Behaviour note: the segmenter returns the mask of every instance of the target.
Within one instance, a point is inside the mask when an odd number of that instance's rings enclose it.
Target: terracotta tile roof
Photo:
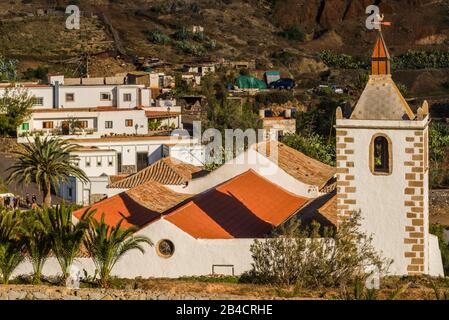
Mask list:
[[[116,182],[120,181],[130,176],[128,175],[112,175],[110,176],[109,177],[109,183],[112,184]]]
[[[175,117],[181,115],[181,113],[179,112],[173,112],[155,111],[146,111],[145,114],[146,117],[151,119],[164,118],[171,117]]]
[[[256,145],[256,149],[263,155],[267,154],[269,157],[272,148],[278,145],[278,151],[277,156],[273,154],[273,161],[277,162],[278,166],[288,174],[298,180],[306,184],[317,186],[321,188],[327,184],[329,180],[333,178],[336,173],[336,169],[319,161],[309,157],[302,153],[282,143],[271,140],[267,146],[267,142],[260,143]]]
[[[290,193],[251,170],[250,170],[218,186],[192,198],[186,203],[163,217],[195,238],[210,239],[256,238],[266,236],[274,227],[278,226],[300,209],[308,200]]]
[[[337,200],[336,191],[334,190],[333,192],[329,193],[317,198],[312,201],[299,212],[298,217],[301,221],[303,225],[307,225],[314,221],[319,222],[323,226],[332,226],[337,227]]]
[[[180,194],[173,191],[156,182],[148,182],[137,187],[121,193],[117,195],[99,202],[89,208],[98,210],[93,217],[99,220],[103,212],[105,213],[105,221],[108,225],[115,226],[123,217],[124,219],[121,227],[128,228],[133,226],[139,228],[159,218],[164,212],[180,203],[192,195]],[[74,212],[75,217],[79,218],[85,211],[87,207],[78,210]]]
[[[107,188],[114,188],[127,189],[135,187],[149,181],[155,181],[164,185],[182,185],[191,180],[193,174],[203,170],[200,168],[169,157],[161,159],[144,169],[126,178],[108,185]]]

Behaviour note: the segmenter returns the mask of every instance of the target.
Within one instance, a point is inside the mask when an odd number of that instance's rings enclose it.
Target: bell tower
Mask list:
[[[337,214],[340,222],[355,212],[360,211],[362,216],[362,230],[373,237],[373,244],[385,257],[394,260],[388,272],[398,275],[431,274],[437,275],[442,273],[441,257],[439,253],[438,243],[434,236],[429,234],[428,190],[429,186],[428,141],[429,107],[426,102],[414,113],[391,78],[391,63],[390,56],[381,31],[378,31],[374,52],[372,56],[371,73],[369,80],[352,113],[347,119],[343,117],[341,109],[337,110],[336,130],[337,142]]]

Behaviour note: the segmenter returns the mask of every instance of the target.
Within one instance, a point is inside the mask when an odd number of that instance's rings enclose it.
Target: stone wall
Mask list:
[[[406,169],[405,178],[407,182],[407,186],[404,191],[408,199],[405,201],[404,206],[407,207],[407,215],[408,223],[405,228],[408,237],[404,239],[404,243],[409,248],[405,253],[405,257],[408,261],[408,265],[407,270],[410,275],[420,274],[424,273],[425,263],[425,241],[424,234],[426,209],[425,204],[426,193],[425,192],[425,183],[426,159],[424,141],[427,137],[424,131],[417,131],[412,135],[406,137],[405,146],[405,152],[409,157],[408,161],[405,161],[404,165]]]
[[[178,292],[151,290],[129,289],[117,290],[119,289],[93,289],[89,288],[77,289],[70,289],[63,287],[40,286],[24,285],[0,285],[0,300],[224,300],[251,299],[251,297],[231,295],[227,294],[221,294],[190,292]]]
[[[336,157],[337,163],[337,209],[338,223],[341,223],[344,219],[349,217],[356,209],[357,202],[355,196],[356,188],[354,184],[355,177],[354,172],[354,137],[348,135],[348,130],[337,130],[336,134],[337,138],[337,153]]]

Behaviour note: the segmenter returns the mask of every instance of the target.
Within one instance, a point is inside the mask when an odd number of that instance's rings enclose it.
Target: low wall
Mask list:
[[[28,285],[0,285],[0,300],[204,300],[217,299],[221,300],[250,299],[250,297],[245,297],[233,295],[208,293],[188,292],[176,293],[178,292],[161,291],[156,289],[148,290],[144,290],[126,289],[122,290],[114,289],[93,289],[89,288],[77,289],[70,289],[63,287],[37,286]]]

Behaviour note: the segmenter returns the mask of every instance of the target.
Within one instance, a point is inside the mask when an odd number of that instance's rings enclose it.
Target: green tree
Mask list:
[[[22,184],[36,183],[43,193],[43,200],[44,206],[51,207],[51,192],[52,188],[56,188],[59,183],[68,182],[70,176],[76,177],[85,183],[89,181],[84,171],[77,166],[78,157],[71,154],[78,146],[57,138],[42,137],[36,136],[34,141],[21,145],[20,149],[14,152],[16,156],[16,162],[7,169],[11,172],[8,178],[8,182],[16,181]]]
[[[31,108],[33,105],[33,97],[29,95],[28,91],[21,88],[7,88],[4,93],[4,94],[0,99],[0,135],[7,136],[16,136],[18,126],[28,119],[28,118],[31,113]]]
[[[288,134],[282,138],[282,142],[291,147],[301,152],[310,157],[332,166],[335,166],[336,154],[335,145],[332,143],[327,143],[324,138],[316,134],[313,133],[309,135],[297,134]]]
[[[73,220],[73,209],[62,204],[52,208],[46,207],[41,211],[39,211],[38,218],[43,227],[47,232],[50,239],[51,249],[59,263],[63,276],[63,281],[65,282],[69,276],[70,268],[77,257],[79,253],[87,231],[89,227],[90,222],[93,212],[86,211],[76,224]]]
[[[45,228],[41,219],[37,216],[42,213],[33,210],[26,213],[23,220],[22,232],[23,234],[28,259],[32,265],[33,269],[33,282],[37,284],[41,283],[42,270],[51,250],[51,240],[49,232]]]
[[[0,270],[2,277],[3,284],[8,284],[10,277],[19,264],[23,261],[25,256],[24,247],[24,243],[20,236],[20,226],[19,211],[9,211],[4,208],[2,208],[0,212]]]
[[[15,81],[17,77],[17,60],[11,59],[6,58],[0,55],[0,80],[3,81]]]
[[[100,278],[99,282],[102,287],[107,288],[109,284],[110,275],[115,264],[128,252],[133,250],[137,250],[143,253],[145,252],[142,244],[147,243],[145,244],[153,245],[150,239],[144,236],[134,236],[135,228],[122,229],[122,224],[123,220],[121,220],[114,226],[107,225],[104,220],[105,214],[103,213],[100,221],[91,218],[91,224],[84,241],[84,245],[91,255]]]

